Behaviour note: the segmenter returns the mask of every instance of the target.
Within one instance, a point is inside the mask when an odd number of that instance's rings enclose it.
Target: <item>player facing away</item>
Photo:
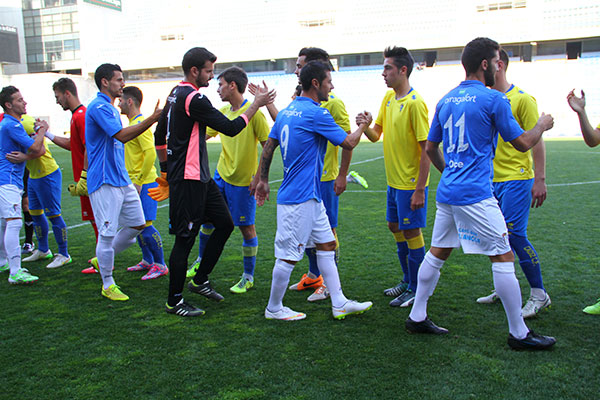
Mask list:
[[[304,319],[306,315],[283,306],[283,299],[294,265],[303,258],[305,248],[315,247],[318,266],[331,297],[333,318],[342,319],[351,314],[361,313],[371,308],[372,302],[360,303],[346,298],[342,290],[335,260],[336,242],[322,200],[319,178],[322,174],[327,141],[350,150],[357,145],[366,125],[360,125],[358,129],[350,135],[337,125],[329,111],[319,106],[321,102],[327,100],[333,87],[329,65],[318,61],[311,61],[305,65],[300,73],[302,92],[290,105],[279,113],[263,150],[259,171],[260,175],[256,190],[257,205],[263,205],[269,194],[268,174],[275,148],[280,145],[284,171],[284,177],[277,196],[277,229],[275,241],[275,254],[276,260],[273,270],[270,298],[264,314],[267,319],[292,320]]]
[[[528,329],[522,316],[520,287],[514,272],[514,256],[509,244],[506,224],[492,190],[492,160],[498,132],[519,151],[525,152],[536,144],[545,130],[553,127],[553,118],[549,115],[542,114],[535,126],[529,131],[523,131],[512,115],[510,104],[504,94],[485,87],[494,85],[494,76],[497,68],[499,44],[489,38],[477,38],[467,44],[463,51],[461,60],[466,72],[466,80],[441,99],[436,108],[426,147],[432,164],[443,173],[436,194],[437,208],[433,230],[431,249],[427,253],[419,270],[417,290],[414,303],[405,327],[411,333],[424,333],[443,334],[449,331],[436,325],[427,317],[427,302],[434,290],[440,275],[440,269],[454,248],[461,246],[466,254],[483,254],[490,257],[495,289],[502,302],[508,319],[509,331],[508,343],[511,348],[537,350],[550,348],[556,342],[553,337],[539,335]],[[443,142],[443,155],[439,149],[439,142]]]
[[[9,271],[9,284],[25,284],[37,281],[38,277],[30,274],[27,269],[21,267],[21,254],[19,242],[19,233],[22,225],[21,214],[21,198],[23,187],[23,175],[25,167],[24,161],[39,157],[44,154],[44,135],[48,128],[47,122],[42,121],[36,126],[37,134],[34,139],[29,137],[20,121],[22,116],[26,113],[26,102],[18,89],[13,86],[6,86],[0,92],[0,104],[5,112],[4,117],[0,123],[0,154],[4,155],[0,159],[0,272]]]
[[[547,192],[545,181],[545,146],[542,138],[531,150],[524,153],[517,150],[499,136],[493,164],[493,190],[507,225],[510,246],[519,259],[519,263],[531,288],[530,296],[522,311],[524,318],[534,317],[543,309],[550,306],[551,300],[544,287],[539,259],[535,249],[528,239],[527,230],[530,207],[540,207],[546,198]],[[508,82],[506,75],[509,59],[508,55],[504,49],[500,49],[497,69],[493,88],[505,94],[510,103],[513,116],[524,131],[532,129],[537,122],[539,115],[535,98]],[[496,291],[491,294],[477,299],[477,303],[492,303],[499,299]]]
[[[581,97],[578,97],[573,90],[568,93],[567,100],[569,105],[574,112],[576,112],[579,120],[581,130],[585,143],[590,147],[596,147],[600,142],[600,124],[594,129],[589,121],[585,108],[586,102],[584,90],[581,90]],[[600,298],[598,302],[583,309],[583,312],[587,314],[600,315]]]
[[[327,142],[327,149],[324,157],[323,170],[320,180],[320,187],[322,199],[330,225],[336,241],[336,265],[338,260],[339,250],[339,243],[336,230],[338,225],[339,196],[345,191],[348,179],[348,171],[352,156],[352,149],[342,149],[341,161],[338,166],[338,146],[334,146],[331,142]],[[303,275],[299,282],[290,285],[289,290],[301,290],[314,289],[314,292],[306,300],[311,301],[324,300],[330,296],[317,265],[316,250],[315,246],[304,249],[309,263],[309,271]],[[328,110],[336,123],[340,127],[349,135],[351,129],[348,115],[344,103],[338,96],[331,92],[325,100],[320,102],[320,106]],[[302,68],[310,61],[319,61],[330,64],[329,55],[325,50],[315,47],[301,48],[298,55],[295,72],[299,79]],[[274,121],[277,116],[278,112],[273,103],[267,106]],[[360,180],[366,185],[366,181],[355,171],[351,179]]]
[[[159,185],[155,182],[157,175],[155,167],[156,153],[154,147],[154,136],[149,128],[138,136],[125,143],[125,166],[129,176],[140,197],[145,220],[145,227],[137,237],[137,241],[142,251],[142,261],[126,270],[131,271],[143,271],[147,272],[140,278],[143,280],[154,279],[169,273],[164,260],[162,240],[160,233],[153,224],[157,214],[157,201],[148,196],[148,190]],[[119,101],[119,106],[121,113],[127,116],[130,126],[141,123],[144,118],[139,110],[143,100],[143,95],[140,89],[134,86],[126,86]]]
[[[234,228],[233,221],[219,188],[210,175],[205,137],[207,126],[227,136],[235,136],[245,128],[261,106],[273,101],[275,94],[262,89],[257,94],[253,103],[240,116],[231,120],[215,109],[207,98],[198,89],[207,86],[214,75],[212,70],[217,57],[205,48],[195,47],[186,52],[182,61],[184,80],[171,90],[155,133],[155,142],[161,169],[160,186],[151,191],[151,196],[156,199],[166,199],[170,193],[169,230],[176,237],[169,261],[169,292],[166,307],[166,313],[187,317],[203,315],[204,311],[184,302],[182,292],[185,283],[188,257],[202,224],[210,221],[215,228],[208,240],[197,272],[188,286],[189,290],[216,301],[222,301],[223,297],[211,285],[209,277],[221,254],[224,246]]]
[[[86,108],[81,102],[78,97],[78,92],[74,81],[69,78],[60,78],[52,86],[56,101],[63,109],[72,113],[70,124],[70,138],[51,135],[48,138],[60,147],[71,152],[71,157],[73,173],[73,178],[76,183],[69,185],[69,191],[72,196],[79,196],[80,200],[81,214],[82,221],[90,221],[97,241],[98,239],[98,230],[94,220],[93,212],[87,190],[87,172],[88,164],[86,147],[85,142],[85,122]],[[90,267],[83,270],[82,273],[98,273],[94,267]]]
[[[114,256],[134,243],[137,236],[145,227],[145,220],[139,195],[128,175],[125,165],[124,144],[149,129],[158,119],[162,110],[157,105],[152,115],[140,123],[123,128],[119,113],[113,105],[115,99],[121,96],[125,85],[121,68],[115,64],[101,64],[95,72],[94,78],[99,91],[97,95],[88,106],[85,118],[85,130],[89,169],[87,179],[87,187],[99,233],[95,258],[90,261],[98,268],[103,282],[101,294],[111,300],[124,301],[130,299],[115,283],[112,273],[114,268]]]
[[[367,128],[364,133],[372,142],[376,142],[384,133],[383,146],[387,184],[387,222],[397,244],[397,252],[404,277],[397,286],[384,290],[384,295],[396,297],[390,302],[390,306],[408,307],[413,303],[417,286],[417,276],[419,267],[425,254],[424,240],[421,228],[426,226],[426,218],[430,162],[425,150],[425,145],[429,128],[427,107],[423,99],[410,85],[409,78],[413,68],[414,61],[410,53],[403,47],[389,47],[384,50],[383,78],[386,84],[390,89],[384,97],[373,129]],[[369,112],[365,112],[357,118],[357,123],[364,121],[370,122],[372,118]]]
[[[30,262],[52,258],[52,252],[49,248],[48,238],[49,230],[48,219],[51,222],[55,240],[58,246],[58,253],[46,268],[56,268],[73,262],[68,252],[67,231],[66,223],[62,217],[61,199],[62,189],[62,174],[45,141],[44,140],[45,153],[40,157],[26,161],[26,167],[29,172],[28,186],[29,209],[33,220],[36,237],[38,241],[38,248],[29,256],[23,259],[22,262]],[[35,119],[25,114],[21,120],[27,134],[33,136]],[[50,132],[46,132],[46,136],[50,137],[54,136]]]
[[[257,146],[259,141],[263,147],[269,135],[269,127],[263,113],[259,110],[240,133],[233,137],[221,135],[221,143],[222,149],[213,179],[219,188],[227,204],[235,226],[239,227],[242,236],[243,272],[241,279],[229,289],[233,293],[242,294],[254,286],[254,274],[258,244],[258,240],[255,227],[256,202],[252,194],[255,186],[252,182],[257,170]],[[252,104],[243,96],[248,82],[248,77],[242,69],[237,67],[231,67],[222,72],[218,77],[219,86],[217,91],[222,101],[230,103],[218,110],[230,120],[237,118],[249,108]],[[188,277],[194,276],[200,264],[207,243],[214,228],[211,224],[205,224],[200,228],[199,239],[199,254],[195,263],[187,272]],[[207,128],[207,138],[217,136],[219,132],[211,128]]]

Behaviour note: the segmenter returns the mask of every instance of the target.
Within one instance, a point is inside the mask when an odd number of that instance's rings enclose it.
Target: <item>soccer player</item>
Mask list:
[[[148,190],[159,186],[155,181],[157,177],[155,166],[156,154],[154,147],[154,134],[148,129],[140,135],[125,143],[125,165],[130,179],[139,194],[146,222],[145,227],[137,237],[137,241],[142,251],[142,261],[126,270],[131,271],[148,271],[140,278],[143,280],[154,279],[169,273],[164,261],[162,239],[160,234],[153,224],[157,214],[157,201],[148,196]],[[134,86],[126,86],[119,101],[120,112],[128,117],[130,126],[141,123],[144,119],[140,111],[140,107],[143,100],[143,95],[140,89]]]
[[[545,181],[545,146],[542,138],[530,151],[524,153],[517,150],[509,143],[499,137],[494,159],[493,190],[507,225],[510,245],[514,253],[518,256],[520,265],[531,287],[530,297],[522,310],[523,318],[529,318],[538,314],[541,310],[550,306],[551,300],[544,287],[539,259],[537,253],[527,237],[527,229],[530,207],[540,207],[546,198],[547,191]],[[505,94],[510,103],[513,115],[523,130],[531,130],[535,125],[539,116],[536,101],[533,97],[514,85],[509,83],[506,77],[506,72],[510,59],[504,49],[500,49],[498,65],[493,88]],[[499,299],[496,291],[491,294],[477,299],[477,303],[492,303]]]
[[[243,257],[243,273],[240,281],[229,289],[233,293],[244,293],[254,286],[254,272],[258,247],[258,240],[255,227],[255,220],[256,202],[251,193],[251,184],[257,169],[257,145],[259,141],[263,147],[269,133],[269,127],[263,113],[259,110],[244,129],[237,135],[233,137],[222,135],[221,140],[222,149],[214,176],[214,181],[218,186],[227,204],[235,226],[238,226],[243,237],[242,251]],[[230,103],[219,110],[232,121],[247,110],[251,103],[243,97],[248,81],[247,75],[241,68],[231,67],[222,72],[218,77],[219,84],[218,93],[222,101]],[[199,253],[198,258],[188,273],[188,277],[193,277],[199,266],[205,248],[211,233],[214,229],[212,225],[206,224],[201,227],[199,235]],[[206,134],[210,137],[214,137],[220,133],[209,127]]]
[[[61,214],[62,175],[58,165],[49,150],[47,142],[44,142],[46,152],[40,157],[26,161],[26,167],[29,172],[28,188],[29,208],[34,224],[35,232],[38,242],[38,248],[29,256],[23,259],[22,262],[31,262],[39,260],[52,258],[52,253],[49,248],[48,239],[49,228],[47,220],[50,220],[58,248],[58,253],[52,261],[46,268],[57,268],[72,262],[71,258],[68,252],[67,231],[66,224]],[[24,114],[21,120],[26,132],[30,136],[34,134],[34,118]],[[51,132],[46,132],[46,136],[52,136]]]
[[[303,258],[305,248],[315,246],[318,266],[331,297],[333,318],[342,319],[351,314],[361,313],[371,308],[372,302],[360,303],[346,298],[342,290],[335,260],[336,242],[321,197],[321,185],[317,182],[323,171],[323,162],[327,141],[350,150],[357,145],[366,125],[360,125],[358,129],[350,135],[336,124],[329,111],[320,107],[320,102],[327,100],[333,87],[329,65],[318,61],[311,61],[302,67],[300,74],[302,93],[286,108],[279,113],[263,150],[259,171],[260,176],[256,191],[257,205],[263,205],[269,194],[268,174],[275,148],[280,145],[284,171],[284,178],[277,196],[277,229],[275,241],[275,262],[269,301],[265,311],[265,318],[291,321],[303,319],[307,316],[282,305],[283,298],[295,264]]]
[[[235,136],[243,130],[261,106],[273,101],[276,93],[261,89],[250,106],[238,117],[231,120],[215,109],[207,98],[198,89],[207,86],[214,75],[212,70],[217,57],[205,48],[195,47],[186,52],[182,61],[184,80],[171,90],[155,133],[155,141],[161,169],[161,176],[158,180],[160,186],[149,193],[154,199],[166,199],[170,191],[169,232],[176,236],[170,259],[169,293],[166,306],[166,313],[187,317],[204,315],[204,311],[184,302],[182,293],[185,282],[188,257],[202,223],[210,221],[215,228],[208,240],[197,272],[188,286],[189,290],[219,302],[224,298],[210,285],[209,276],[218,260],[225,244],[234,228],[233,221],[219,188],[210,175],[205,137],[207,126],[227,136]]]
[[[494,85],[498,59],[499,44],[489,38],[477,38],[467,44],[463,51],[461,59],[466,72],[466,80],[441,99],[436,108],[426,146],[429,157],[436,168],[443,173],[436,194],[437,209],[433,231],[432,244],[420,267],[417,290],[414,303],[405,327],[411,333],[445,334],[449,331],[436,325],[427,317],[427,302],[434,290],[440,275],[440,269],[455,247],[462,246],[464,253],[488,255],[492,263],[493,280],[496,291],[502,302],[508,319],[509,331],[508,344],[512,349],[546,350],[555,344],[555,338],[536,334],[527,327],[522,316],[520,287],[514,272],[514,256],[509,244],[506,224],[492,190],[492,160],[498,132],[519,151],[525,152],[536,144],[544,132],[553,126],[553,118],[549,115],[542,114],[534,127],[524,132],[512,115],[510,105],[504,94],[485,87]],[[443,156],[438,146],[443,140]]]
[[[23,186],[24,161],[38,157],[44,154],[45,150],[43,142],[48,126],[46,122],[40,121],[35,140],[29,136],[20,122],[22,115],[26,114],[26,102],[18,89],[13,86],[6,86],[0,92],[0,104],[5,112],[4,117],[0,123],[0,176],[0,272],[9,271],[8,283],[17,284],[25,284],[37,281],[38,277],[30,274],[27,269],[21,267],[21,252],[19,242],[19,232],[22,225],[21,214],[21,197]]]
[[[600,124],[594,129],[589,121],[585,108],[586,103],[584,90],[581,91],[581,97],[576,96],[573,90],[568,93],[567,100],[569,105],[573,111],[577,113],[583,137],[586,144],[590,147],[594,147],[600,144]],[[584,313],[595,315],[600,315],[600,298],[598,302],[583,309]]]
[[[124,81],[121,69],[117,64],[102,64],[95,71],[94,78],[99,91],[97,95],[88,106],[85,118],[86,145],[89,165],[87,180],[87,188],[99,231],[99,236],[96,248],[96,257],[90,261],[99,270],[103,284],[101,294],[111,300],[124,301],[130,298],[116,285],[112,275],[114,256],[134,243],[137,236],[145,227],[145,220],[139,195],[128,176],[125,164],[123,144],[143,133],[157,121],[161,111],[157,104],[153,114],[142,122],[123,128],[119,113],[113,105],[115,99],[123,94]]]
[[[338,224],[339,196],[346,190],[348,171],[352,156],[352,149],[342,148],[341,163],[338,164],[338,147],[328,142],[324,160],[324,164],[320,182],[320,189],[323,202],[336,243],[336,264],[338,255],[339,243],[336,230]],[[324,300],[330,296],[317,265],[316,248],[312,245],[304,250],[309,262],[309,271],[303,275],[300,281],[291,285],[289,290],[299,290],[314,289],[314,293],[307,298],[308,301]],[[332,92],[320,105],[329,111],[337,125],[349,134],[351,129],[348,115],[343,101]],[[295,72],[299,80],[302,68],[310,61],[319,61],[330,64],[329,55],[325,50],[314,47],[301,49],[298,55]],[[277,116],[278,112],[273,103],[267,106],[274,121]],[[367,182],[355,172],[351,177],[352,179]],[[295,96],[300,94],[296,92]]]
[[[90,221],[97,241],[98,239],[98,230],[94,220],[93,212],[87,192],[87,170],[88,166],[87,153],[85,143],[85,120],[86,108],[79,99],[76,84],[69,78],[60,78],[52,86],[56,101],[65,111],[70,110],[72,113],[70,124],[70,138],[58,136],[52,136],[50,139],[57,145],[71,152],[73,175],[76,185],[69,185],[69,192],[74,196],[78,195],[80,197],[81,217],[83,221]],[[94,267],[90,267],[82,270],[82,273],[98,273]]]
[[[397,286],[384,290],[384,295],[396,297],[390,302],[390,306],[408,307],[413,303],[416,291],[418,270],[425,254],[424,240],[421,228],[426,226],[426,218],[430,161],[424,150],[429,127],[427,107],[423,99],[410,85],[409,78],[413,68],[414,61],[410,53],[404,47],[389,47],[384,50],[383,78],[386,84],[390,89],[384,97],[373,129],[367,128],[364,134],[373,142],[377,142],[384,133],[383,146],[385,167],[388,186],[387,191],[387,222],[397,244],[397,253],[404,276],[402,280]],[[358,117],[364,121],[366,112]]]

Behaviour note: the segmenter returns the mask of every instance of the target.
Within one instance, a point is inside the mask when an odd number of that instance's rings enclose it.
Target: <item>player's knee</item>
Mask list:
[[[333,241],[332,242],[316,244],[316,248],[317,250],[328,251],[334,251],[336,247],[336,243],[337,242]]]
[[[507,274],[514,274],[515,271],[513,262],[493,262],[492,265],[492,270],[494,273]]]
[[[141,231],[146,227],[146,224],[141,225],[132,227],[131,228],[136,230]]]
[[[393,233],[399,232],[399,228],[398,223],[394,222],[388,222],[388,229]]]

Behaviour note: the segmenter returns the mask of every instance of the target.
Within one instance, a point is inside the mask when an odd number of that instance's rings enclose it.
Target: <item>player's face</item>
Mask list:
[[[325,78],[318,89],[318,97],[319,101],[324,101],[328,100],[329,96],[329,94],[333,89],[334,87],[332,81],[331,75],[329,71],[328,70]]]
[[[393,64],[393,58],[384,58],[383,71],[382,75],[387,86],[391,88],[395,87],[398,83],[400,78],[400,73],[397,66]]]
[[[299,56],[296,63],[296,68],[294,72],[297,76],[299,79],[301,70],[306,64],[306,56]]]
[[[208,87],[210,80],[212,80],[214,76],[214,63],[210,62],[211,61],[206,61],[204,65],[201,69],[198,69],[198,75],[196,79],[196,85],[198,88],[203,87]]]
[[[127,115],[129,111],[129,103],[130,99],[122,96],[122,97],[119,98],[119,103],[118,105],[121,110],[121,114]]]
[[[10,103],[11,105],[11,111],[16,114],[20,116],[24,114],[26,114],[26,106],[27,104],[24,99],[20,92],[17,92],[12,95],[12,99]]]
[[[484,75],[485,85],[489,87],[490,87],[494,86],[495,82],[495,75],[498,69],[499,54],[496,50],[496,53],[494,57],[488,63],[487,67],[484,71]]]
[[[55,90],[54,92],[56,101],[56,103],[60,105],[63,109],[64,111],[69,110],[68,103],[67,94],[66,92],[62,93],[59,91]]]
[[[225,102],[230,100],[233,85],[229,83],[223,78],[219,78],[219,86],[217,90],[218,93],[221,99],[221,100]]]
[[[109,81],[108,80],[108,85],[107,89],[110,96],[114,98],[121,97],[123,93],[123,88],[125,85],[123,74],[121,71],[113,71],[113,75]]]

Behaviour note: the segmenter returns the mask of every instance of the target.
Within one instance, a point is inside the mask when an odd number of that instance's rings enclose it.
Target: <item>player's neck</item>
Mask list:
[[[236,111],[240,109],[240,108],[244,102],[244,99],[242,95],[237,96],[234,95],[229,101],[229,102],[231,105],[231,109],[232,111]]]
[[[318,103],[320,103],[317,93],[315,90],[311,90],[309,91],[302,91],[299,97],[305,97],[309,98]]]
[[[501,78],[497,78],[493,88],[503,93],[505,93],[510,89],[511,85],[504,77],[499,77]]]
[[[467,74],[465,80],[474,80],[479,81],[485,85],[485,79],[483,73],[476,72],[478,73]]]
[[[404,80],[400,82],[398,86],[393,88],[393,89],[395,93],[395,98],[398,99],[402,98],[408,94],[410,92],[411,88],[410,84],[408,80]]]
[[[22,114],[18,114],[14,112],[11,110],[7,111],[5,111],[5,114],[9,115],[16,119],[20,121],[22,116]]]
[[[70,111],[73,112],[82,105],[78,98],[76,99],[71,100],[68,105]]]
[[[127,114],[127,118],[130,120],[141,114],[140,109],[138,108],[131,107]]]

